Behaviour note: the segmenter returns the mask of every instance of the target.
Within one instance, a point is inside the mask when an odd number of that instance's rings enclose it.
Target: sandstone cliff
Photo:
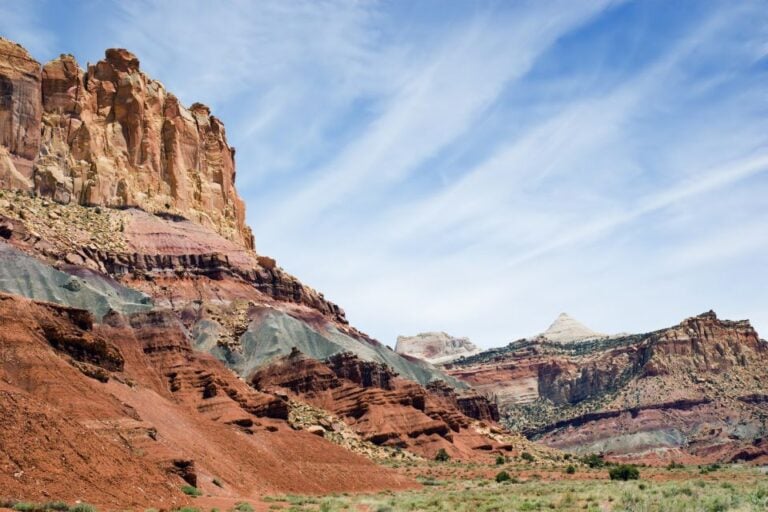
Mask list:
[[[235,189],[235,150],[228,145],[223,124],[204,105],[197,103],[187,109],[159,83],[140,72],[139,61],[131,52],[120,49],[107,50],[105,59],[82,70],[72,55],[63,55],[41,67],[23,48],[0,37],[0,183],[2,187],[35,192],[63,204],[101,205],[114,207],[137,206],[152,212],[175,213],[214,229],[225,237],[253,249],[253,237],[245,222],[245,208]]]
[[[40,66],[24,48],[0,37],[0,185],[4,188],[16,188],[28,190],[32,188],[33,163],[39,153],[42,112],[41,97],[41,77]]]

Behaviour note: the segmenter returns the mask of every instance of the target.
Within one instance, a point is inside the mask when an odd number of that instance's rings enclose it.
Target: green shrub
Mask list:
[[[574,466],[572,465],[568,465],[565,471],[568,474],[574,474],[576,470]]]
[[[605,466],[605,462],[602,456],[597,454],[591,454],[580,459],[584,464],[591,468],[601,468]]]
[[[639,471],[636,466],[623,464],[612,468],[609,471],[609,475],[611,480],[621,480],[625,481],[630,480],[637,480],[639,477]]]
[[[434,460],[440,462],[444,462],[449,461],[451,457],[450,456],[446,451],[444,448],[440,448],[440,449],[435,456]]]
[[[254,509],[250,503],[244,502],[239,502],[235,504],[234,510],[238,512],[254,512]]]
[[[684,465],[680,463],[673,461],[666,466],[667,471],[668,470],[671,470],[684,468]]]
[[[181,491],[185,494],[193,497],[202,496],[203,493],[197,488],[193,486],[187,485],[181,487]]]
[[[96,508],[93,506],[89,504],[85,503],[80,503],[75,505],[70,508],[69,509],[70,512],[97,512]]]
[[[526,461],[529,462],[533,462],[535,459],[535,457],[531,454],[528,452],[524,452],[521,454],[521,458]]]
[[[51,502],[45,504],[44,508],[48,510],[61,511],[67,511],[71,509],[66,502],[60,501],[55,501]]]
[[[18,502],[13,505],[13,510],[20,512],[34,512],[42,508],[38,504],[23,502]]]
[[[508,482],[508,481],[512,480],[512,478],[507,471],[500,471],[495,477],[495,481],[498,483]]]
[[[496,465],[502,465],[506,463],[506,458],[502,455],[498,455],[496,458]]]

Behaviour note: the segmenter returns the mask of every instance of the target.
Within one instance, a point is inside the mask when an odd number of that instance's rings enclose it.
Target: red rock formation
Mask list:
[[[125,228],[114,241],[126,245],[126,252],[105,251],[93,244],[78,243],[74,235],[79,226],[76,215],[51,218],[44,210],[36,213],[27,209],[25,217],[34,230],[28,228],[23,221],[6,217],[0,213],[0,236],[26,252],[37,254],[58,265],[63,263],[104,273],[142,290],[157,298],[160,305],[169,307],[202,298],[217,300],[247,299],[263,301],[268,300],[299,305],[318,312],[329,320],[350,331],[344,310],[276,265],[273,259],[255,254],[222,237],[211,229],[185,220],[175,220],[135,210],[118,212]],[[87,226],[82,229],[84,239],[90,240],[93,229]],[[53,231],[58,235],[42,237],[40,232]],[[100,216],[109,217],[104,211]]]
[[[458,392],[443,381],[433,381],[426,388],[431,392],[446,399],[466,416],[476,419],[491,422],[498,422],[500,418],[497,404],[490,401],[485,396],[478,393],[473,390],[469,390]]]
[[[454,457],[471,459],[481,457],[490,450],[511,450],[512,446],[497,441],[479,432],[474,428],[472,419],[459,410],[456,396],[445,387],[438,385],[439,393],[433,393],[413,382],[400,379],[384,365],[363,361],[348,353],[336,355],[322,362],[307,357],[295,350],[292,354],[256,371],[250,380],[254,387],[263,391],[281,394],[286,393],[344,418],[363,438],[376,444],[404,448],[431,459],[441,447]]]

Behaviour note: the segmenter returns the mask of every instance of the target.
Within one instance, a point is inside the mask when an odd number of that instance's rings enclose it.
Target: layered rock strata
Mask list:
[[[456,362],[448,371],[499,403],[504,423],[554,447],[584,452],[604,452],[619,457],[647,457],[658,460],[683,459],[698,461],[753,459],[767,456],[760,443],[768,434],[768,404],[760,399],[767,378],[768,344],[759,337],[748,321],[719,320],[712,311],[686,320],[676,326],[651,333],[567,344],[536,340],[524,340]]]
[[[296,349],[291,354],[257,370],[250,380],[256,389],[281,395],[286,394],[328,411],[344,419],[349,426],[365,440],[379,445],[406,449],[424,457],[433,458],[439,449],[444,449],[453,457],[472,459],[488,457],[488,451],[520,452],[524,450],[540,451],[519,437],[508,435],[502,439],[489,435],[480,427],[494,425],[495,410],[483,397],[460,397],[444,384],[428,390],[415,383],[399,378],[385,365],[364,361],[349,353],[336,354],[323,362],[306,357]],[[471,417],[464,413],[476,414]]]

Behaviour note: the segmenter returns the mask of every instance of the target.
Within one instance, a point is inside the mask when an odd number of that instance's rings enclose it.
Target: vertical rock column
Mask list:
[[[33,163],[38,154],[40,142],[40,127],[42,112],[40,87],[41,81],[41,71],[40,64],[32,58],[24,48],[4,38],[0,38],[0,188],[31,190],[33,186]]]

